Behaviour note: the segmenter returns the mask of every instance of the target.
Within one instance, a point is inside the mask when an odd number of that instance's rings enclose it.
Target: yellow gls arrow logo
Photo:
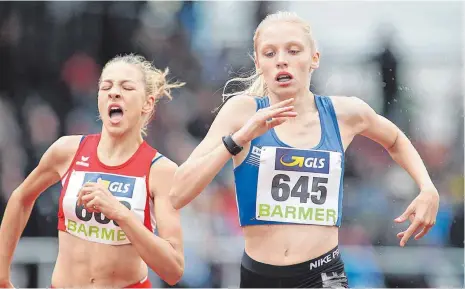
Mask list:
[[[285,166],[290,167],[296,166],[303,167],[304,163],[305,157],[293,156],[290,158],[294,161],[288,163],[284,162],[283,159],[285,155],[283,155],[280,159],[280,163]]]
[[[106,189],[108,189],[110,184],[110,181],[106,180],[104,180],[100,177],[99,179],[98,177],[97,183],[99,183],[103,185]]]

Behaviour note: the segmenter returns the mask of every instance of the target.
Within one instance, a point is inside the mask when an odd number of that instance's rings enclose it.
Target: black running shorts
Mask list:
[[[344,268],[344,264],[340,256],[338,247],[337,247],[319,257],[302,263],[286,266],[277,266],[261,263],[250,258],[245,252],[242,259],[240,287],[243,288],[348,288],[348,282]]]

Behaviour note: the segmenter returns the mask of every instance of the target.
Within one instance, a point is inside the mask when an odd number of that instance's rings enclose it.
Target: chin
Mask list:
[[[293,87],[279,87],[272,91],[275,95],[276,95],[280,97],[285,98],[295,97],[299,90]]]
[[[105,131],[106,130],[109,135],[114,136],[120,136],[126,133],[127,131],[127,129],[122,125],[121,124],[117,126],[111,124],[108,124],[104,125],[104,127]]]

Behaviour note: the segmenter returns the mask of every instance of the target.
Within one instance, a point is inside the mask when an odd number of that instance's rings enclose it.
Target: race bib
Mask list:
[[[100,243],[116,245],[128,244],[131,243],[116,221],[111,220],[101,213],[87,211],[83,205],[77,206],[77,196],[83,184],[90,182],[102,184],[119,202],[135,213],[138,218],[142,221],[144,220],[146,203],[146,184],[144,178],[94,172],[78,172],[74,171],[71,175],[66,193],[63,199],[63,208],[65,219],[66,231],[71,234],[84,239]]]
[[[261,152],[257,187],[256,214],[257,220],[305,224],[332,226],[336,225],[339,211],[340,184],[342,169],[342,154],[339,152],[272,147],[263,147]]]

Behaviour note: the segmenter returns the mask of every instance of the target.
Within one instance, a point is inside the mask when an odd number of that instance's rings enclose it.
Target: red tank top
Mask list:
[[[153,148],[144,141],[132,157],[122,165],[116,166],[108,166],[100,162],[97,155],[97,148],[100,138],[100,134],[84,136],[71,164],[62,181],[63,186],[59,200],[58,223],[58,229],[69,233],[80,238],[90,241],[114,245],[122,245],[131,243],[124,233],[115,221],[109,219],[101,213],[90,213],[82,206],[77,206],[77,195],[83,184],[87,182],[100,182],[124,205],[133,212],[148,229],[153,232],[155,228],[155,219],[153,213],[153,200],[150,196],[148,180],[152,161],[157,157],[157,150]]]

